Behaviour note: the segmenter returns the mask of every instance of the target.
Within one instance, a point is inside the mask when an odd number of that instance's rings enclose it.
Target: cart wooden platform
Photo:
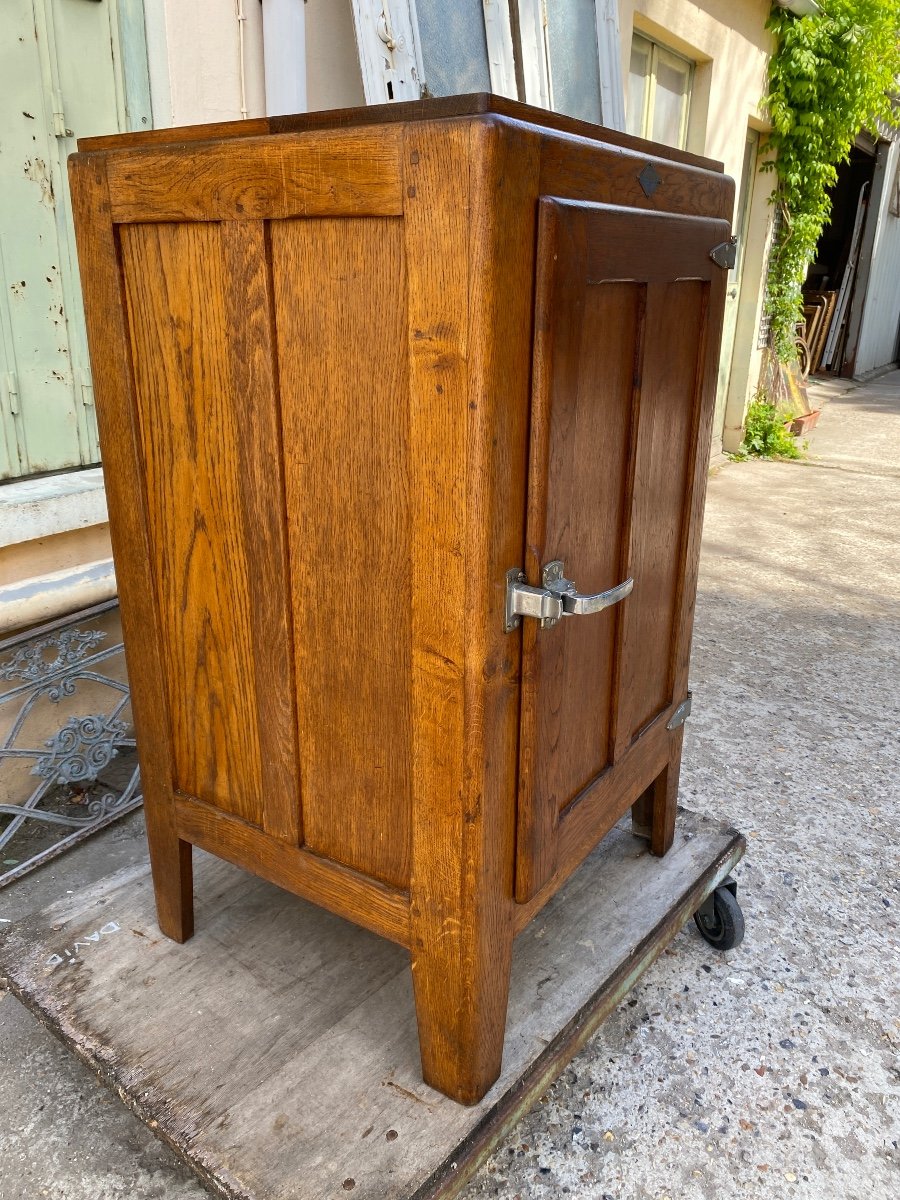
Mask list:
[[[671,852],[655,859],[625,827],[616,827],[516,941],[502,1075],[480,1103],[467,1109],[422,1083],[407,951],[217,859],[197,853],[199,931],[190,943],[179,946],[158,933],[149,865],[129,868],[20,922],[0,941],[0,970],[14,994],[105,1081],[133,1111],[181,1156],[215,1194],[233,1200],[327,1200],[352,1193],[361,1200],[423,1200],[456,1195],[494,1146],[528,1109],[739,860],[745,847],[741,834],[717,823],[683,812]]]

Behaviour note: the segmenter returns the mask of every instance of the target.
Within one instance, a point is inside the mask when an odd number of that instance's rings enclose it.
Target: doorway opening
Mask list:
[[[869,213],[877,214],[879,197],[874,195],[878,144],[862,135],[851,150],[848,160],[839,165],[837,181],[830,190],[831,218],[822,231],[803,289],[805,330],[805,340],[808,347],[810,372],[822,375],[852,375],[860,317],[864,301],[875,219],[869,220]]]

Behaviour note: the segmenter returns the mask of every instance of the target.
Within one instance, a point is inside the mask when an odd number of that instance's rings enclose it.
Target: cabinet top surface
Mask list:
[[[571,134],[603,144],[636,149],[660,158],[722,172],[723,163],[560,114],[487,93],[474,93],[467,95],[433,98],[379,105],[170,128],[78,139],[79,152],[138,149],[144,147],[175,147],[190,142],[351,128],[369,125],[486,116],[525,123],[552,132]]]

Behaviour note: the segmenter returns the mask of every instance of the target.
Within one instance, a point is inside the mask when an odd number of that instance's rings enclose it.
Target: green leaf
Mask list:
[[[859,130],[891,115],[891,100],[900,71],[900,0],[828,0],[827,11],[798,19],[780,9],[772,8],[766,27],[774,34],[776,48],[769,62],[767,95],[764,100],[773,129],[770,142],[777,155],[760,169],[775,171],[776,187],[771,198],[787,215],[777,248],[772,248],[765,309],[771,318],[774,346],[784,360],[794,355],[794,326],[800,315],[801,286],[821,232],[830,215],[829,189],[837,178],[837,165],[846,160]],[[776,453],[789,454],[783,447]]]

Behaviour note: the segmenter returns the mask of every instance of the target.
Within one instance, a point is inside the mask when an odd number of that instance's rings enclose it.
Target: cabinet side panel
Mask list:
[[[410,725],[411,602],[409,487],[409,392],[407,350],[407,290],[401,220],[389,218],[312,218],[271,223],[280,385],[283,409],[287,506],[296,646],[295,658],[305,842],[310,849],[397,887],[408,885],[410,865],[411,742]]]
[[[623,748],[673,701],[675,641],[680,608],[684,526],[700,392],[699,358],[707,316],[708,283],[690,279],[648,286],[647,327],[641,371],[640,415],[634,469],[630,567],[635,583],[624,617],[619,732]]]
[[[172,726],[174,786],[289,841],[297,841],[299,811],[293,714],[289,685],[290,633],[286,600],[283,512],[263,232],[259,223],[241,226],[210,224],[133,225],[120,228],[120,242],[145,480],[151,560],[163,654],[163,673]]]
[[[71,192],[106,479],[111,535],[116,565],[132,705],[138,741],[146,826],[161,927],[186,934],[189,926],[184,847],[179,845],[172,791],[172,737],[163,676],[163,654],[155,600],[136,398],[124,307],[119,244],[111,219],[104,155],[77,155],[69,159]]]

